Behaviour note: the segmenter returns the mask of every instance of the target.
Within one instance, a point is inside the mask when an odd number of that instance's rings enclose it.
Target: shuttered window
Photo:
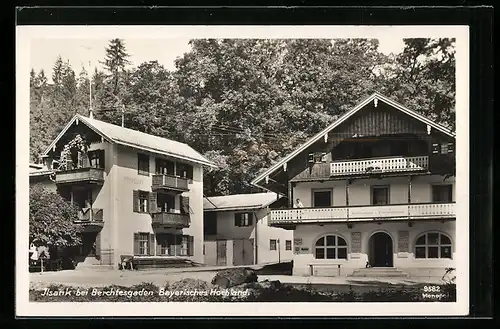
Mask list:
[[[149,200],[149,192],[144,191],[140,191],[134,190],[133,193],[133,201],[134,209],[133,207],[134,212],[147,213],[149,210],[148,202]]]
[[[154,235],[149,233],[134,233],[134,255],[143,256],[150,255],[154,255],[154,250],[152,247],[154,244]]]
[[[248,212],[244,213],[235,213],[235,226],[239,227],[243,227],[250,226],[253,224],[252,218],[252,214],[251,212]]]

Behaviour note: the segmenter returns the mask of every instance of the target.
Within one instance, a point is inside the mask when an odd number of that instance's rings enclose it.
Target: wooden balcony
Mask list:
[[[152,213],[152,222],[153,226],[157,227],[159,226],[177,228],[188,228],[190,225],[190,218],[189,214],[170,213],[166,212],[162,212],[158,213]]]
[[[160,174],[156,174],[152,176],[152,190],[164,189],[177,191],[181,192],[185,192],[189,191],[188,183],[188,179],[176,176]]]
[[[103,213],[103,209],[95,208],[87,208],[81,209],[78,213],[78,218],[74,222],[83,226],[88,230],[93,228],[98,229],[102,228],[104,226]]]
[[[426,171],[429,167],[429,156],[404,157],[398,156],[396,157],[388,157],[353,160],[343,160],[330,163],[330,176],[336,176],[355,175],[375,173],[385,173],[408,172]]]
[[[269,225],[278,226],[285,224],[292,224],[350,222],[388,220],[407,220],[430,219],[451,219],[456,217],[455,207],[455,203],[427,203],[423,204],[408,204],[368,206],[333,207],[329,208],[311,208],[289,209],[274,210],[270,212],[270,216]]]
[[[87,183],[96,184],[104,184],[104,170],[99,168],[85,167],[87,168],[79,168],[68,170],[57,171],[55,180],[57,184]]]

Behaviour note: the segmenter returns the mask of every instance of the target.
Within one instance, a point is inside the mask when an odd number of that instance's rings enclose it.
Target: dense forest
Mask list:
[[[130,55],[123,40],[115,39],[109,41],[102,63],[102,70],[86,71],[84,67],[77,77],[69,61],[59,57],[55,62],[51,73],[52,83],[48,83],[46,72],[32,70],[30,79],[30,157],[32,162],[38,162],[39,156],[76,112],[88,116],[91,90],[94,118],[120,125],[123,110],[125,127],[187,143],[218,165],[217,169],[205,173],[205,192],[206,196],[250,192],[249,182],[259,172],[333,121],[369,94],[377,91],[453,129],[455,122],[455,41],[451,39],[406,39],[404,49],[400,54],[387,56],[378,51],[378,41],[373,39],[196,39],[190,41],[191,50],[176,60],[174,71],[167,70],[155,60],[132,67],[129,61]]]

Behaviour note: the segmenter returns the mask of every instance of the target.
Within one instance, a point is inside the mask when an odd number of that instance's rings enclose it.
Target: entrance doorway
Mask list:
[[[372,235],[369,240],[369,261],[372,267],[393,267],[393,242],[391,236],[384,232],[379,232]]]

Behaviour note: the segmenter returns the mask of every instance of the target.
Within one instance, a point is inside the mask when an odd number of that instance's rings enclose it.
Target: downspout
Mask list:
[[[254,234],[254,250],[255,248],[254,255],[255,253],[254,265],[257,265],[258,263],[258,232],[258,218],[255,211],[253,212],[252,212],[255,219]]]

